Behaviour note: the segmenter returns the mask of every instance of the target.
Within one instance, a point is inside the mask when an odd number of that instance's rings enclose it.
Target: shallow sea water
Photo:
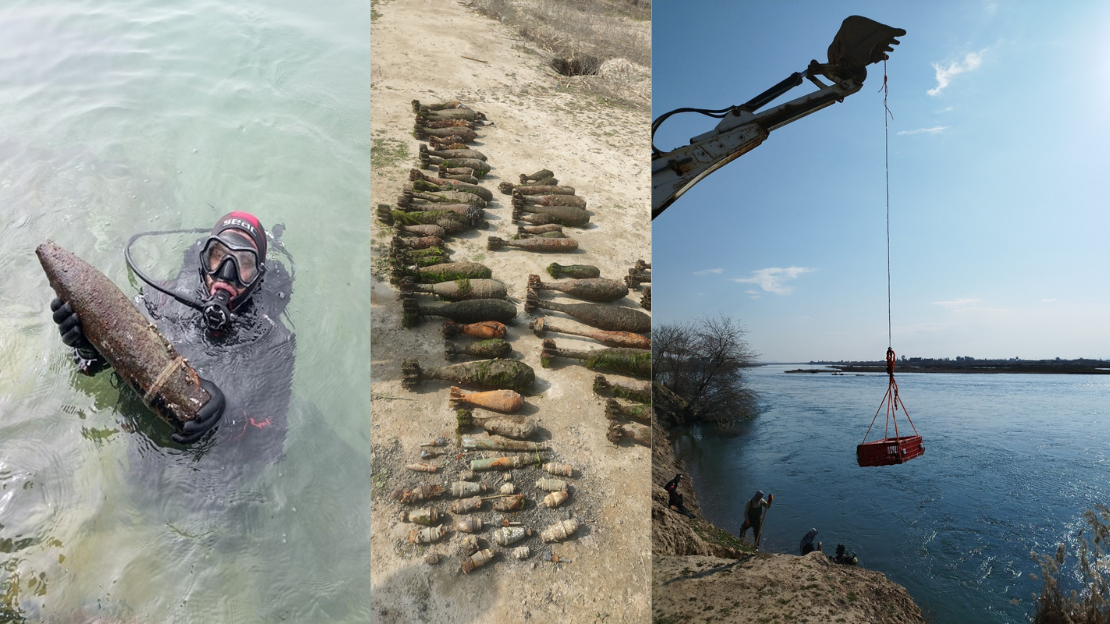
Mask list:
[[[7,2],[0,6],[0,226],[0,620],[88,621],[362,621],[368,620],[369,503],[369,398],[360,389],[369,375],[369,234],[370,88],[369,3],[63,2]],[[145,230],[208,227],[229,210],[251,210],[268,227],[285,224],[284,243],[296,261],[296,278],[285,321],[298,336],[284,456],[274,461],[195,468],[187,455],[151,443],[141,431],[129,431],[126,406],[134,397],[114,387],[107,372],[90,379],[75,373],[47,308],[53,295],[32,251],[51,238],[100,269],[131,297],[140,286],[124,266],[123,247],[129,236]],[[190,236],[178,235],[145,240],[136,247],[138,261],[153,276],[175,275]],[[183,486],[170,491],[149,487],[152,464],[176,471]]]
[[[1066,566],[1073,588],[1077,532],[1085,526],[1081,513],[1097,504],[1110,505],[1110,377],[1085,375],[896,374],[902,398],[925,445],[925,455],[897,467],[859,468],[854,454],[886,390],[887,375],[783,374],[798,365],[753,368],[748,379],[760,395],[764,412],[730,437],[695,429],[676,439],[677,450],[694,479],[705,517],[730,533],[739,535],[745,501],[758,489],[776,496],[768,514],[760,549],[795,554],[806,531],[815,527],[828,555],[841,543],[857,553],[862,566],[881,571],[907,588],[917,603],[938,622],[1025,622],[1033,614],[1033,595],[1042,585],[1029,576],[1041,572],[1029,553],[1054,554],[1058,543],[1068,544],[1070,556]],[[882,438],[882,414],[876,424]]]

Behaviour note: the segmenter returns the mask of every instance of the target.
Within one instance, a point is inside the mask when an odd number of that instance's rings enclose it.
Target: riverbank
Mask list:
[[[865,623],[925,623],[924,617],[906,589],[877,571],[833,564],[821,553],[802,557],[785,554],[757,553],[747,544],[705,520],[690,477],[683,478],[679,488],[685,506],[695,515],[692,519],[668,508],[668,496],[661,486],[678,473],[686,474],[676,455],[665,424],[674,420],[668,413],[683,406],[682,399],[657,386],[653,399],[652,502],[652,619],[656,624],[684,622],[747,622],[757,613],[762,621]]]

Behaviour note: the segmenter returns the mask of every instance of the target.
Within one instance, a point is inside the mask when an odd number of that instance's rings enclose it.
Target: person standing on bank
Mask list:
[[[761,490],[756,492],[754,496],[746,502],[744,512],[745,520],[741,529],[741,539],[743,539],[746,532],[750,527],[753,531],[755,537],[760,534],[762,518],[764,508],[769,508],[773,499],[773,494],[768,495],[768,499],[763,498],[764,493]]]

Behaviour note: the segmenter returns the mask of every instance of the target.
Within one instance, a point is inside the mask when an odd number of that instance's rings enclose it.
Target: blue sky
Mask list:
[[[679,106],[717,109],[747,101],[816,59],[824,63],[827,49],[845,16],[861,15],[907,31],[889,60],[890,235],[893,347],[899,355],[930,357],[1110,358],[1110,2],[971,2],[919,3],[863,2],[660,2],[653,3],[653,118]],[[764,144],[700,182],[653,222],[653,316],[657,324],[725,313],[747,327],[750,344],[767,361],[882,359],[888,344],[882,64],[869,66],[863,89],[839,103],[772,132]],[[656,146],[667,151],[714,127],[716,119],[684,113],[668,119],[656,135]],[[775,103],[815,90],[807,81]]]

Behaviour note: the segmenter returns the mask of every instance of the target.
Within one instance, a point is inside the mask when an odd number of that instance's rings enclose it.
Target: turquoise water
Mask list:
[[[901,396],[924,442],[926,455],[897,467],[859,468],[854,454],[886,390],[886,375],[783,374],[797,365],[753,368],[749,380],[762,399],[764,411],[735,436],[721,437],[697,429],[677,439],[678,450],[693,477],[705,516],[724,530],[739,535],[744,503],[758,489],[775,494],[760,546],[765,550],[798,554],[798,543],[809,528],[817,528],[826,553],[832,554],[839,542],[857,553],[864,567],[881,571],[907,588],[918,604],[938,622],[1026,622],[1033,612],[1032,594],[1042,586],[1028,575],[1041,573],[1029,553],[1054,554],[1057,543],[1067,543],[1071,555],[1064,569],[1073,570],[1082,511],[1110,500],[1110,376],[916,374],[898,375]]]
[[[0,8],[0,242],[0,619],[83,621],[95,616],[130,621],[365,621],[368,617],[369,471],[368,398],[357,390],[369,376],[369,235],[370,87],[368,2],[59,2],[5,2]],[[298,335],[287,433],[281,458],[242,465],[232,457],[193,464],[188,456],[150,443],[127,416],[130,395],[113,387],[109,373],[90,379],[76,374],[47,311],[52,294],[32,250],[50,237],[102,270],[130,296],[139,291],[124,265],[123,246],[129,236],[143,230],[211,226],[219,215],[234,209],[257,213],[265,226],[285,223],[284,243],[296,260],[296,279],[285,322]],[[189,236],[170,236],[142,246],[141,263],[155,276],[175,275]],[[151,478],[154,470],[176,474],[172,480]]]

